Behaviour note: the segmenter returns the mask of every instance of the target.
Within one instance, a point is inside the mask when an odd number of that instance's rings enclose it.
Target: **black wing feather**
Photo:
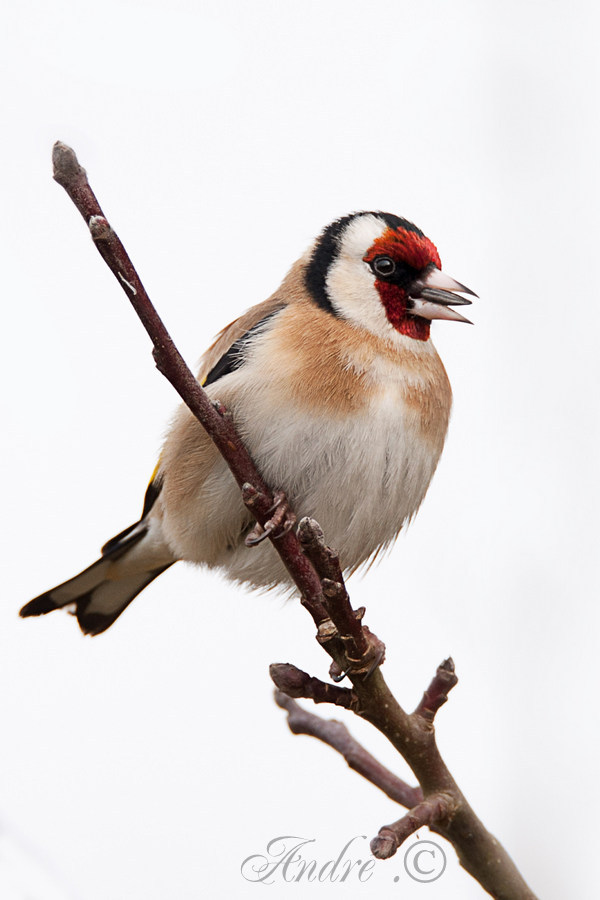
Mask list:
[[[203,383],[203,387],[209,386],[224,376],[233,372],[242,366],[244,359],[244,352],[249,341],[265,324],[268,321],[280,311],[279,308],[263,318],[234,342],[228,350],[210,370]]]

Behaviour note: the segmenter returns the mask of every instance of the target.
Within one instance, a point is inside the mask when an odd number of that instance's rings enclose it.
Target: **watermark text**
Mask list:
[[[265,853],[251,855],[241,863],[241,874],[247,881],[268,884],[273,884],[277,880],[291,883],[296,882],[315,882],[364,883],[372,877],[375,861],[370,855],[368,845],[363,848],[362,858],[351,858],[358,850],[359,842],[367,840],[364,835],[354,837],[345,844],[335,858],[321,861],[314,858],[314,849],[309,846],[315,843],[315,839],[307,839],[295,836],[286,835],[274,838],[267,845]]]

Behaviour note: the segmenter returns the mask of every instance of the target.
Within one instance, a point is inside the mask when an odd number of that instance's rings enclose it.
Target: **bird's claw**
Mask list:
[[[364,626],[363,626],[368,635],[369,645],[368,650],[362,658],[356,659],[346,656],[347,664],[344,670],[335,661],[330,668],[330,677],[335,683],[339,683],[348,675],[363,675],[366,681],[385,660],[385,644]]]
[[[249,547],[256,546],[271,535],[275,541],[287,534],[294,527],[296,520],[295,516],[288,506],[287,500],[283,492],[276,492],[274,495],[274,501],[268,512],[274,513],[264,526],[257,522],[245,539],[245,545]]]

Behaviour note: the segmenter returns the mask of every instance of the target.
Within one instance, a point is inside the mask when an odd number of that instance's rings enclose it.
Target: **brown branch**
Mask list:
[[[338,555],[326,545],[323,532],[318,523],[313,519],[306,517],[299,522],[298,537],[304,551],[314,566],[324,585],[325,603],[339,634],[344,636],[352,656],[361,657],[368,651],[368,645],[361,626],[360,619],[353,611],[345,586]]]
[[[357,704],[356,697],[352,690],[327,683],[310,675],[291,664],[271,664],[269,671],[270,676],[276,686],[281,693],[291,698],[300,698],[311,699],[315,703],[329,703],[348,709],[354,709]]]
[[[421,788],[411,787],[384,766],[376,759],[354,738],[343,724],[337,721],[324,719],[309,712],[294,701],[291,697],[280,691],[276,691],[275,698],[278,705],[288,712],[288,727],[296,735],[302,734],[314,737],[329,745],[343,756],[349,767],[367,779],[397,803],[410,808],[420,803],[423,798]]]
[[[440,794],[432,794],[426,799],[414,806],[408,813],[395,823],[382,827],[377,835],[371,842],[371,851],[376,858],[387,859],[394,855],[401,844],[421,827],[426,826],[434,827],[439,831],[440,824],[451,816],[454,811],[453,798],[448,795]]]
[[[455,673],[455,667],[452,658],[448,658],[440,664],[434,677],[428,688],[424,693],[423,697],[415,710],[414,715],[422,718],[431,723],[433,722],[436,714],[440,707],[447,702],[449,691],[457,684],[458,679]]]
[[[383,658],[383,645],[361,624],[362,612],[351,609],[337,555],[328,548],[316,523],[309,523],[300,528],[301,540],[283,525],[285,516],[273,517],[274,494],[262,479],[222,406],[211,402],[183,360],[151,302],[119,238],[108,223],[73,150],[58,142],[53,150],[54,178],[63,186],[88,225],[95,245],[125,292],[153,342],[155,362],[214,441],[241,489],[245,504],[269,538],[300,591],[302,599],[318,628],[317,638],[332,657],[339,671],[347,671],[354,688],[351,692],[313,680],[305,673],[282,676],[283,685],[287,678],[293,691],[303,687],[322,702],[329,700],[345,705],[350,702],[353,709],[380,730],[407,761],[420,783],[422,794],[405,785],[401,793],[413,809],[394,826],[388,826],[385,838],[388,852],[414,822],[427,819],[429,826],[452,841],[462,865],[497,900],[536,900],[508,855],[477,818],[443,762],[435,741],[433,718],[456,680],[449,660],[441,666],[416,711],[411,716],[402,709],[385,683],[379,665]],[[352,766],[375,783],[390,784],[391,773],[381,774],[378,763],[355,743],[338,723],[329,723],[329,728],[313,725],[315,735],[340,750]],[[337,725],[338,738],[332,736],[332,724]],[[299,713],[292,709],[296,724]],[[292,512],[288,510],[287,521],[291,522]]]
[[[154,346],[153,355],[158,369],[170,382],[213,440],[228,465],[240,488],[244,488],[244,498],[247,506],[262,527],[267,523],[273,506],[273,494],[264,482],[223,407],[212,403],[181,356],[153,305],[122,243],[108,222],[89,184],[85,170],[80,166],[73,150],[58,141],[53,148],[54,178],[66,191],[88,225],[93,240],[102,257],[125,292],[151,339]],[[319,578],[305,555],[295,534],[288,532],[273,544],[298,587],[306,605],[317,625],[329,617],[322,603],[322,590]]]
[[[522,877],[511,858],[496,838],[487,831],[470,806],[444,763],[436,744],[429,701],[425,701],[425,715],[421,712],[408,715],[400,706],[387,686],[378,668],[368,680],[350,674],[358,700],[358,714],[372,723],[389,739],[413,770],[423,792],[416,806],[411,802],[397,801],[413,809],[396,824],[398,829],[395,833],[394,826],[384,826],[381,843],[375,837],[374,850],[386,858],[394,854],[400,844],[412,831],[408,830],[412,820],[425,824],[452,843],[461,864],[495,900],[536,900],[535,896]],[[425,696],[429,695],[435,684],[433,705],[442,706],[442,683],[450,674],[447,659],[439,668]],[[311,727],[321,740],[324,726],[311,721]],[[422,807],[423,801],[436,801]],[[426,812],[428,817],[427,822],[421,821]]]
[[[338,751],[352,768],[381,790],[394,801],[409,809],[408,814],[392,825],[383,827],[372,843],[372,853],[382,859],[392,856],[404,840],[424,825],[452,842],[462,865],[482,886],[496,900],[536,900],[535,896],[526,884],[511,859],[502,846],[483,826],[469,808],[457,807],[457,794],[452,792],[430,792],[424,801],[423,790],[408,785],[383,766],[356,741],[342,724],[333,720],[326,720],[305,710],[292,699],[278,691],[276,695],[276,703],[287,711],[290,730],[295,734],[303,734],[315,737]]]
[[[298,536],[305,553],[311,561],[321,579],[325,606],[335,626],[337,634],[344,644],[348,668],[356,674],[371,674],[374,668],[383,662],[385,654],[385,645],[361,623],[364,612],[364,608],[355,611],[351,606],[337,553],[326,545],[323,532],[318,523],[313,519],[306,517],[300,521],[298,528]],[[339,672],[332,677],[343,677],[344,672]]]

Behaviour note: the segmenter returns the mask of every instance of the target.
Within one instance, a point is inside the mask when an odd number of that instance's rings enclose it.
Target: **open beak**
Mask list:
[[[475,293],[434,266],[427,273],[424,278],[420,278],[413,282],[409,290],[409,299],[408,310],[409,314],[431,320],[436,319],[442,319],[465,322],[471,324],[472,322],[450,307],[472,304],[471,300],[457,294],[467,294],[477,297]]]

